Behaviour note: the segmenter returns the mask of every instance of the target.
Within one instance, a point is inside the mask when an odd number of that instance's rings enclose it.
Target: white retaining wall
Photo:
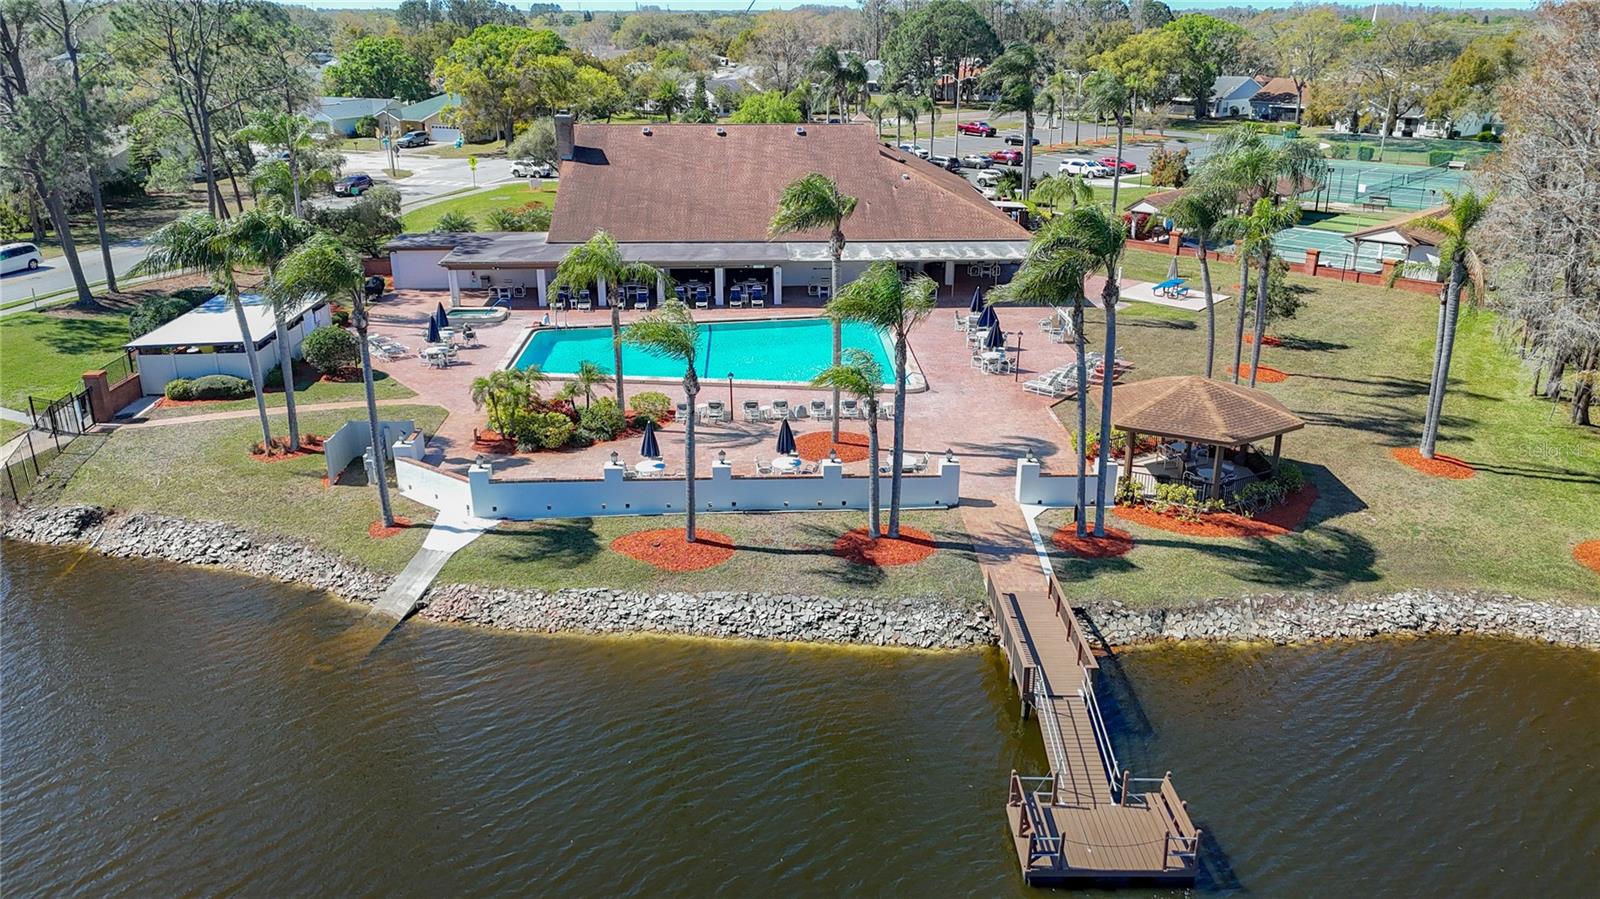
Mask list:
[[[351,419],[324,441],[324,452],[329,480],[331,484],[352,460],[365,454],[369,446],[369,425],[366,419]],[[393,444],[413,433],[415,428],[413,420],[379,420],[379,440],[385,445]]]
[[[1043,473],[1041,463],[1032,459],[1019,459],[1017,464],[1015,497],[1018,504],[1054,507],[1075,506],[1077,495],[1077,479],[1075,475],[1051,475]],[[1087,505],[1095,505],[1098,475],[1096,470],[1091,472],[1086,481]],[[1107,484],[1109,504],[1118,474],[1118,462],[1113,461],[1107,464],[1107,472],[1110,479]]]

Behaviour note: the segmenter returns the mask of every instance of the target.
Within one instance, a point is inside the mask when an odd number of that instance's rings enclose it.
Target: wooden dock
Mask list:
[[[1053,575],[1039,575],[1037,590],[1007,589],[1032,578],[1011,577],[1002,589],[986,571],[988,598],[1025,716],[1031,714],[1038,718],[1051,768],[1049,776],[1010,775],[1006,812],[1025,880],[1034,886],[1126,881],[1186,883],[1195,880],[1200,832],[1194,827],[1168,773],[1159,779],[1133,778],[1119,766],[1095,698],[1092,675],[1099,665]]]

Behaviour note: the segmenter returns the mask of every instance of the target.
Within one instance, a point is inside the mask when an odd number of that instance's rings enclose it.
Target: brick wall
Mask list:
[[[117,411],[138,400],[143,395],[139,376],[136,371],[115,384],[109,383],[107,372],[103,370],[84,372],[82,377],[88,396],[92,416],[96,423],[111,422]]]

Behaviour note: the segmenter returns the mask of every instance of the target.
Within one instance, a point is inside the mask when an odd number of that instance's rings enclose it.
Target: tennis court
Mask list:
[[[1402,247],[1363,242],[1359,254],[1354,253],[1356,246],[1344,237],[1344,233],[1313,227],[1296,226],[1279,232],[1273,238],[1274,249],[1282,258],[1291,263],[1304,263],[1307,249],[1319,250],[1319,266],[1374,273],[1381,271],[1383,259],[1404,259],[1406,250]]]
[[[1442,166],[1422,167],[1376,162],[1331,159],[1327,160],[1321,188],[1303,193],[1301,198],[1345,204],[1381,203],[1390,208],[1413,210],[1425,209],[1444,203],[1444,191],[1459,191],[1470,177],[1465,171]]]

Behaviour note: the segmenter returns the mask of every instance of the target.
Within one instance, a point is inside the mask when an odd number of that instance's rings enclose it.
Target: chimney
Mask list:
[[[559,113],[554,116],[554,123],[556,152],[559,160],[572,160],[574,156],[574,128],[572,115],[568,113]]]

